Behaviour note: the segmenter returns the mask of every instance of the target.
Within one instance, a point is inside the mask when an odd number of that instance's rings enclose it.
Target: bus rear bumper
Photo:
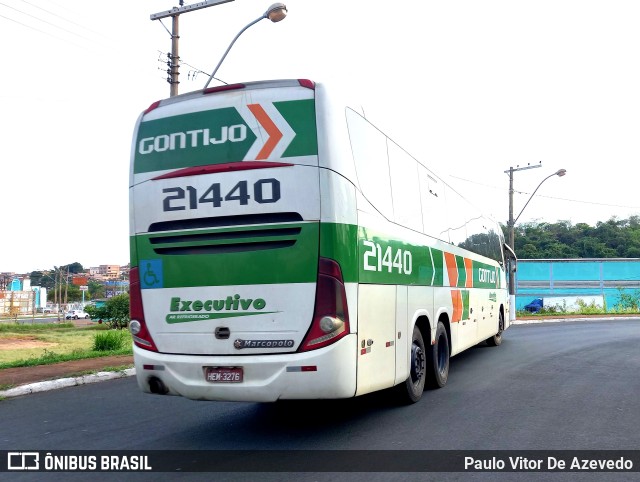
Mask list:
[[[182,396],[193,400],[271,402],[281,399],[320,399],[347,398],[355,396],[356,382],[357,334],[350,334],[332,345],[321,349],[300,353],[239,356],[204,356],[165,354],[144,350],[134,346],[134,359],[138,384],[142,392]],[[206,381],[206,367],[242,367],[242,381],[237,383]]]

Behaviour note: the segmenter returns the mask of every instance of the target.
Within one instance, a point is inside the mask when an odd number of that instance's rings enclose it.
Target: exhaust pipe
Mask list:
[[[159,378],[155,377],[151,377],[148,382],[151,393],[156,394],[162,395],[166,395],[169,391],[165,384]]]

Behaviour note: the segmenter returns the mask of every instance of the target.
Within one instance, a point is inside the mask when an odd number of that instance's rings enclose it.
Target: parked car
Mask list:
[[[76,320],[82,318],[87,319],[91,318],[89,314],[81,310],[71,310],[65,314],[65,319],[69,320],[70,319],[74,319]]]

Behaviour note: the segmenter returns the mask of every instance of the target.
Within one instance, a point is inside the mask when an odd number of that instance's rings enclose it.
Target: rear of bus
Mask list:
[[[351,334],[343,268],[335,259],[321,255],[321,175],[319,166],[315,83],[307,80],[285,80],[231,85],[181,95],[155,103],[139,117],[133,139],[130,176],[131,330],[134,336],[134,355],[138,384],[143,391],[206,400],[269,401],[280,399],[349,397],[355,395],[356,334]]]

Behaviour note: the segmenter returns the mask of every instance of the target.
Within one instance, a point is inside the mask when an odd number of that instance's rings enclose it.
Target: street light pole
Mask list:
[[[554,176],[563,177],[566,173],[566,169],[560,169],[546,177],[541,181],[531,195],[518,215],[514,220],[513,213],[513,173],[517,171],[540,167],[542,163],[535,165],[530,165],[523,167],[509,168],[506,172],[509,176],[509,219],[508,223],[509,245],[515,253],[515,224],[539,188],[545,181]],[[515,320],[515,272],[509,268],[509,284],[510,306],[510,321]]]
[[[253,25],[266,18],[268,18],[274,23],[281,21],[287,16],[287,7],[282,3],[273,3],[263,15],[246,25],[234,38],[227,48],[225,52],[205,84],[204,89],[206,89],[211,81],[214,77],[233,45],[243,32]]]
[[[515,222],[513,216],[513,196],[514,192],[513,183],[513,173],[519,171],[542,167],[541,163],[533,165],[529,165],[522,167],[510,167],[505,173],[509,175],[509,219],[508,223],[509,233],[509,245],[515,252],[515,245],[514,226]],[[513,287],[513,272],[510,276],[509,290],[510,294],[514,294]]]
[[[515,224],[528,204],[542,184],[548,179],[554,176],[562,177],[566,174],[566,170],[564,169],[560,169],[554,173],[551,174],[542,180],[531,195],[518,215],[513,222],[513,224]]]

